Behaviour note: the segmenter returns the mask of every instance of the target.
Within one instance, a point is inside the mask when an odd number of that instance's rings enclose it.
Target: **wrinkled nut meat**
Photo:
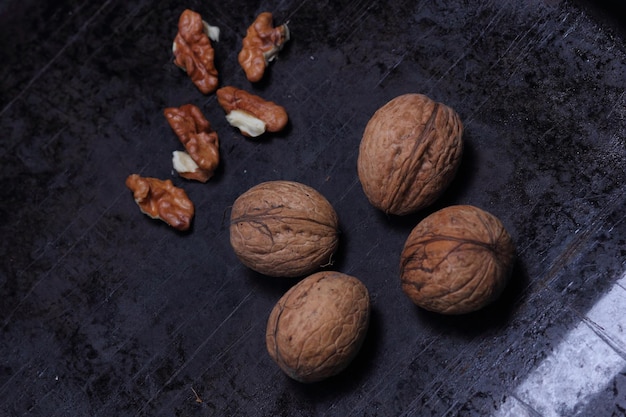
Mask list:
[[[136,174],[132,174],[126,178],[126,186],[133,192],[133,196],[141,211],[142,212],[152,218],[162,220],[172,227],[178,230],[184,231],[189,229],[194,213],[194,206],[183,189],[174,186],[171,180],[163,180],[147,177],[142,177]]]
[[[417,305],[427,310],[444,314],[462,314],[479,310],[499,297],[510,278],[515,256],[515,249],[511,238],[498,218],[476,207],[464,205],[448,207],[429,215],[413,229],[406,242],[401,257],[401,283],[403,292]]]
[[[262,274],[277,277],[294,277],[303,276],[331,263],[333,254],[338,247],[338,218],[331,204],[315,189],[300,183],[288,181],[270,181],[256,185],[238,197],[232,207],[230,223],[230,242],[236,255],[244,265]]]
[[[186,72],[196,86],[202,93],[207,94],[212,93],[218,87],[218,73],[215,67],[214,60],[215,53],[210,40],[209,34],[214,37],[216,33],[219,37],[219,29],[211,26],[204,22],[199,14],[191,10],[187,9],[181,15],[179,19],[178,26],[179,30],[174,40],[172,49],[175,57],[174,63]]]
[[[261,80],[269,63],[276,58],[278,54],[290,37],[290,33],[286,23],[277,27],[273,27],[273,18],[272,14],[268,12],[260,13],[251,26],[247,29],[247,33],[242,43],[242,49],[238,56],[238,60],[246,75],[247,79],[251,82],[257,82]]]
[[[461,120],[454,110],[421,94],[407,94],[395,98],[376,111],[366,126],[360,145],[357,165],[359,178],[365,194],[372,205],[388,214],[405,215],[421,209],[433,203],[449,185],[454,177],[460,164],[463,149]]]
[[[310,275],[287,291],[274,307],[269,317],[266,332],[266,346],[271,357],[288,376],[298,381],[307,383],[319,381],[337,374],[346,368],[359,351],[366,335],[369,323],[370,307],[369,295],[366,287],[357,278],[337,272],[325,271]]]
[[[281,106],[240,89],[228,85],[217,90],[216,94],[220,105],[225,111],[227,121],[233,126],[239,129],[244,136],[253,137],[258,137],[266,131],[273,132],[277,132],[283,129],[286,125],[288,121],[288,116],[285,109]]]
[[[164,109],[164,114],[170,126],[185,148],[187,152],[173,151],[173,166],[182,178],[203,182],[208,181],[213,175],[219,164],[220,159],[219,152],[219,140],[218,135],[211,127],[210,123],[204,116],[199,108],[191,104],[187,104],[177,108],[173,107]]]

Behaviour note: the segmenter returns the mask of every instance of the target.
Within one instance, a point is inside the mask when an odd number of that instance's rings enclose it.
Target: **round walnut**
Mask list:
[[[369,323],[370,307],[369,295],[366,287],[357,278],[337,272],[323,271],[309,276],[290,289],[276,304],[269,317],[266,334],[266,344],[270,356],[288,376],[301,382],[316,382],[339,373],[349,364],[359,351],[365,337]]]
[[[449,185],[455,175],[461,160],[462,152],[462,123],[456,112],[448,106],[436,102],[422,94],[407,94],[395,98],[376,111],[366,126],[360,145],[357,165],[359,178],[366,195],[371,204],[388,214],[405,215],[421,209],[433,203]]]
[[[315,189],[300,183],[288,181],[270,181],[256,185],[237,198],[232,208],[230,226],[230,241],[235,253],[242,263],[254,270],[263,274],[276,277],[294,277],[307,275],[323,266],[331,263],[331,258],[338,245],[338,218],[331,204]]]
[[[430,215],[420,222],[409,235],[402,252],[400,270],[402,290],[415,304],[427,310],[445,314],[463,314],[478,310],[493,301],[501,294],[511,275],[515,253],[514,246],[510,237],[500,220],[488,213],[476,207],[465,205],[446,207]]]

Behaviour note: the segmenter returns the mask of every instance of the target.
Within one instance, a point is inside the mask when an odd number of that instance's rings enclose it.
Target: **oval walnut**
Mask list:
[[[513,242],[498,218],[476,207],[461,205],[448,207],[431,214],[419,223],[409,235],[402,252],[400,268],[402,291],[417,305],[427,310],[445,314],[463,314],[478,310],[495,300],[503,291],[511,275],[515,253]]]
[[[462,141],[462,123],[456,112],[448,106],[436,102],[422,94],[406,94],[395,98],[376,111],[366,126],[360,145],[357,165],[358,173],[364,192],[371,204],[388,214],[405,215],[421,209],[433,203],[449,185],[455,175],[461,160],[463,146]]]
[[[242,263],[254,270],[263,274],[276,277],[295,277],[309,274],[323,266],[331,263],[331,258],[338,246],[338,218],[331,204],[316,190],[304,184],[288,181],[269,181],[254,186],[237,198],[232,208],[230,226],[230,241],[235,253]]]
[[[291,288],[277,303],[269,316],[266,333],[266,346],[271,357],[287,375],[296,380],[307,383],[319,381],[339,373],[351,362],[358,352],[364,340],[369,323],[370,303],[367,288],[357,278],[337,272],[325,271],[309,276]]]

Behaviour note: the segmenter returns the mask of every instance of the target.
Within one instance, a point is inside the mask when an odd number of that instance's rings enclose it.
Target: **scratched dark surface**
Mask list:
[[[620,5],[608,8],[579,1],[436,1],[432,2],[351,0],[229,2],[173,1],[9,1],[0,3],[0,416],[314,416],[486,416],[496,413],[519,384],[622,276],[626,266],[626,46]],[[342,243],[333,268],[362,279],[372,297],[372,321],[363,349],[345,372],[319,384],[303,385],[287,379],[265,353],[265,322],[274,303],[296,280],[273,279],[250,272],[238,262],[228,243],[228,209],[236,197],[258,182],[277,179],[296,180],[317,188],[333,204],[341,221]],[[463,317],[442,317],[417,310],[399,290],[399,252],[412,227],[430,211],[452,204],[474,204],[500,217],[519,248],[513,280],[500,300],[482,311]],[[406,218],[387,218],[368,204],[355,174],[359,137],[372,113],[389,99],[406,92],[421,92],[456,109],[464,121],[466,150],[458,177],[434,207]],[[185,8],[193,8],[222,32],[215,49],[221,84],[240,86],[281,104],[288,110],[291,122],[285,133],[248,141],[227,125],[214,96],[203,96],[172,62],[171,48],[178,17]],[[222,163],[216,177],[206,184],[186,182],[172,173],[170,152],[181,148],[162,114],[163,108],[187,103],[198,104],[220,134]],[[170,179],[187,191],[198,211],[191,232],[180,234],[140,213],[123,181],[130,172]],[[261,84],[248,84],[235,59],[244,33],[256,13],[272,10],[278,24],[288,20],[293,37]],[[580,416],[624,416],[626,407],[625,368],[576,410]],[[626,348],[605,335],[606,343],[624,357]],[[528,406],[529,416],[548,415]]]

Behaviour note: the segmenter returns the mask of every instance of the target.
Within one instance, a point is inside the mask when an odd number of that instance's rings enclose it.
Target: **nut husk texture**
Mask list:
[[[376,111],[366,126],[360,145],[357,165],[358,173],[364,192],[371,204],[388,214],[405,215],[421,209],[433,203],[449,185],[455,175],[461,160],[463,147],[462,138],[462,123],[457,113],[449,107],[420,94],[404,94],[393,99]]]
[[[277,303],[269,316],[266,334],[266,343],[269,354],[285,373],[293,379],[306,383],[319,381],[341,372],[354,358],[362,345],[369,324],[370,302],[367,288],[357,278],[337,272],[323,271],[309,276],[290,289]]]
[[[414,228],[407,239],[402,253],[400,270],[402,290],[417,305],[427,310],[445,314],[463,314],[478,310],[495,300],[502,292],[510,278],[515,256],[515,248],[510,236],[498,218],[474,206],[462,205],[448,207],[429,215]]]
[[[316,190],[306,185],[290,181],[270,181],[256,185],[238,197],[232,208],[230,226],[230,241],[235,253],[242,263],[254,270],[263,274],[276,277],[294,277],[307,275],[331,262],[331,258],[338,245],[338,219],[335,211],[329,202]]]

